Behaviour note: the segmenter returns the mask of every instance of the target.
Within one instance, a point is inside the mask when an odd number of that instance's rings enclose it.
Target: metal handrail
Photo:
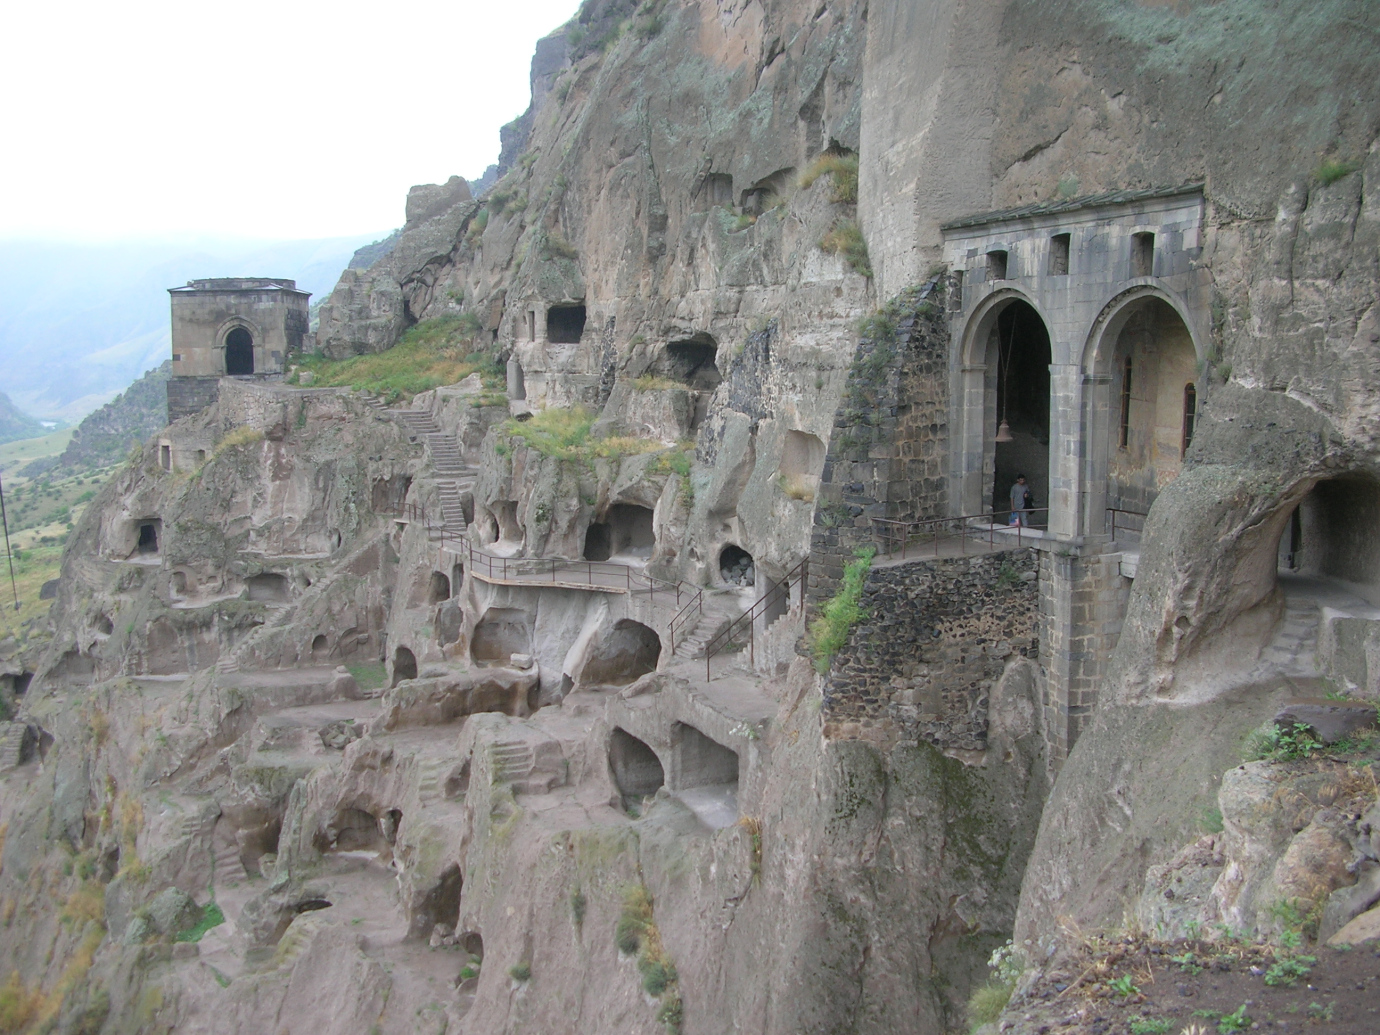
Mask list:
[[[702,613],[703,590],[688,583],[663,579],[635,567],[617,562],[561,559],[557,558],[511,558],[490,554],[476,548],[468,535],[452,532],[444,523],[432,524],[424,505],[415,502],[402,505],[394,514],[426,525],[429,536],[438,532],[442,548],[452,548],[464,555],[471,571],[482,572],[492,579],[533,578],[547,573],[554,584],[560,571],[577,574],[582,566],[586,575],[584,585],[594,589],[614,588],[594,580],[596,574],[609,576],[616,582],[621,575],[626,593],[647,592],[654,607],[658,588],[665,594],[674,596],[679,611],[671,620],[669,631],[670,645],[673,654],[677,630],[683,633],[693,613]],[[682,599],[688,596],[689,600],[682,606]]]
[[[1117,514],[1138,517],[1142,519],[1148,516],[1147,513],[1120,508],[1106,507],[1106,511],[1111,515],[1111,526],[1110,531],[1112,540],[1116,541],[1117,521]],[[1143,532],[1143,519],[1139,528],[1122,525],[1129,531]]]
[[[880,518],[872,518],[874,537],[884,544],[887,557],[894,555],[898,543],[902,560],[906,559],[909,541],[918,534],[927,535],[930,529],[933,533],[934,556],[938,558],[940,542],[945,538],[952,538],[954,533],[943,534],[945,527],[957,525],[961,554],[966,553],[966,544],[970,536],[977,541],[981,541],[981,530],[969,528],[969,522],[986,521],[988,546],[994,549],[996,532],[1006,529],[1015,529],[1018,548],[1023,545],[1023,536],[1028,526],[1023,524],[1011,525],[997,519],[999,515],[1008,515],[1015,511],[1005,510],[975,515],[953,516],[908,521]],[[1030,515],[1048,512],[1049,508],[1024,508],[1019,513]]]
[[[748,609],[730,623],[725,629],[710,640],[705,646],[706,681],[712,681],[710,658],[723,651],[733,643],[733,633],[741,626],[746,624],[749,640],[750,664],[755,665],[755,620],[764,613],[768,606],[784,597],[789,601],[792,581],[798,586],[800,608],[804,609],[809,560],[808,555],[779,583],[765,593]]]

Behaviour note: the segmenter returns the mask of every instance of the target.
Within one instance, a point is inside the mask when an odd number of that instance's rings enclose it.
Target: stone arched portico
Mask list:
[[[970,217],[944,225],[944,256],[950,270],[950,395],[955,433],[950,442],[951,512],[954,516],[988,512],[996,473],[993,441],[1000,416],[995,411],[993,336],[1004,311],[1021,302],[1037,313],[1050,337],[1047,489],[1036,505],[1048,507],[1047,527],[1037,545],[1040,550],[1040,660],[1046,682],[1046,729],[1055,765],[1067,755],[1088,717],[1117,639],[1134,568],[1108,534],[1109,502],[1127,495],[1149,502],[1176,462],[1155,464],[1168,453],[1164,413],[1139,406],[1151,443],[1145,450],[1116,453],[1114,392],[1126,381],[1113,367],[1128,324],[1152,312],[1165,326],[1182,325],[1173,335],[1175,377],[1190,351],[1192,366],[1203,357],[1210,330],[1210,275],[1200,267],[1203,198],[1199,186],[1159,190],[1116,192],[1070,202],[1059,201]],[[1140,346],[1145,375],[1153,373],[1149,346]]]

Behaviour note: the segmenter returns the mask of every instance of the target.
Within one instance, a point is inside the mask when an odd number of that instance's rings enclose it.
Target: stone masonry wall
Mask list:
[[[820,487],[811,544],[810,597],[817,601],[836,591],[844,566],[857,548],[874,540],[871,519],[878,517],[909,520],[940,516],[947,512],[948,368],[948,337],[938,278],[901,295],[876,318],[865,322],[846,389],[835,416]]]
[[[1015,654],[1033,658],[1037,653],[1037,551],[1027,548],[974,557],[918,561],[872,569],[865,584],[862,602],[866,615],[835,659],[824,690],[824,727],[826,739],[866,739],[887,750],[898,742],[923,740],[946,750],[982,750],[986,749],[988,693],[1009,660]]]

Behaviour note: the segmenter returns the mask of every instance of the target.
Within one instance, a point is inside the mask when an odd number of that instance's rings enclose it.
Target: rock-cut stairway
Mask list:
[[[465,464],[456,438],[442,429],[429,412],[421,410],[387,409],[372,401],[372,405],[384,415],[400,424],[407,432],[410,440],[419,441],[424,445],[436,475],[434,480],[440,507],[440,527],[452,537],[462,535],[467,527],[462,502],[462,494],[472,488],[477,472]]]

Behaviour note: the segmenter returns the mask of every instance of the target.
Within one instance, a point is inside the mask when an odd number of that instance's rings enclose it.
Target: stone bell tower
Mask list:
[[[170,288],[171,309],[172,376],[167,386],[169,422],[199,411],[217,401],[219,379],[225,376],[265,380],[281,378],[288,355],[302,351],[309,332],[308,292],[297,289],[294,280],[262,278],[220,278],[189,281],[185,286]]]

